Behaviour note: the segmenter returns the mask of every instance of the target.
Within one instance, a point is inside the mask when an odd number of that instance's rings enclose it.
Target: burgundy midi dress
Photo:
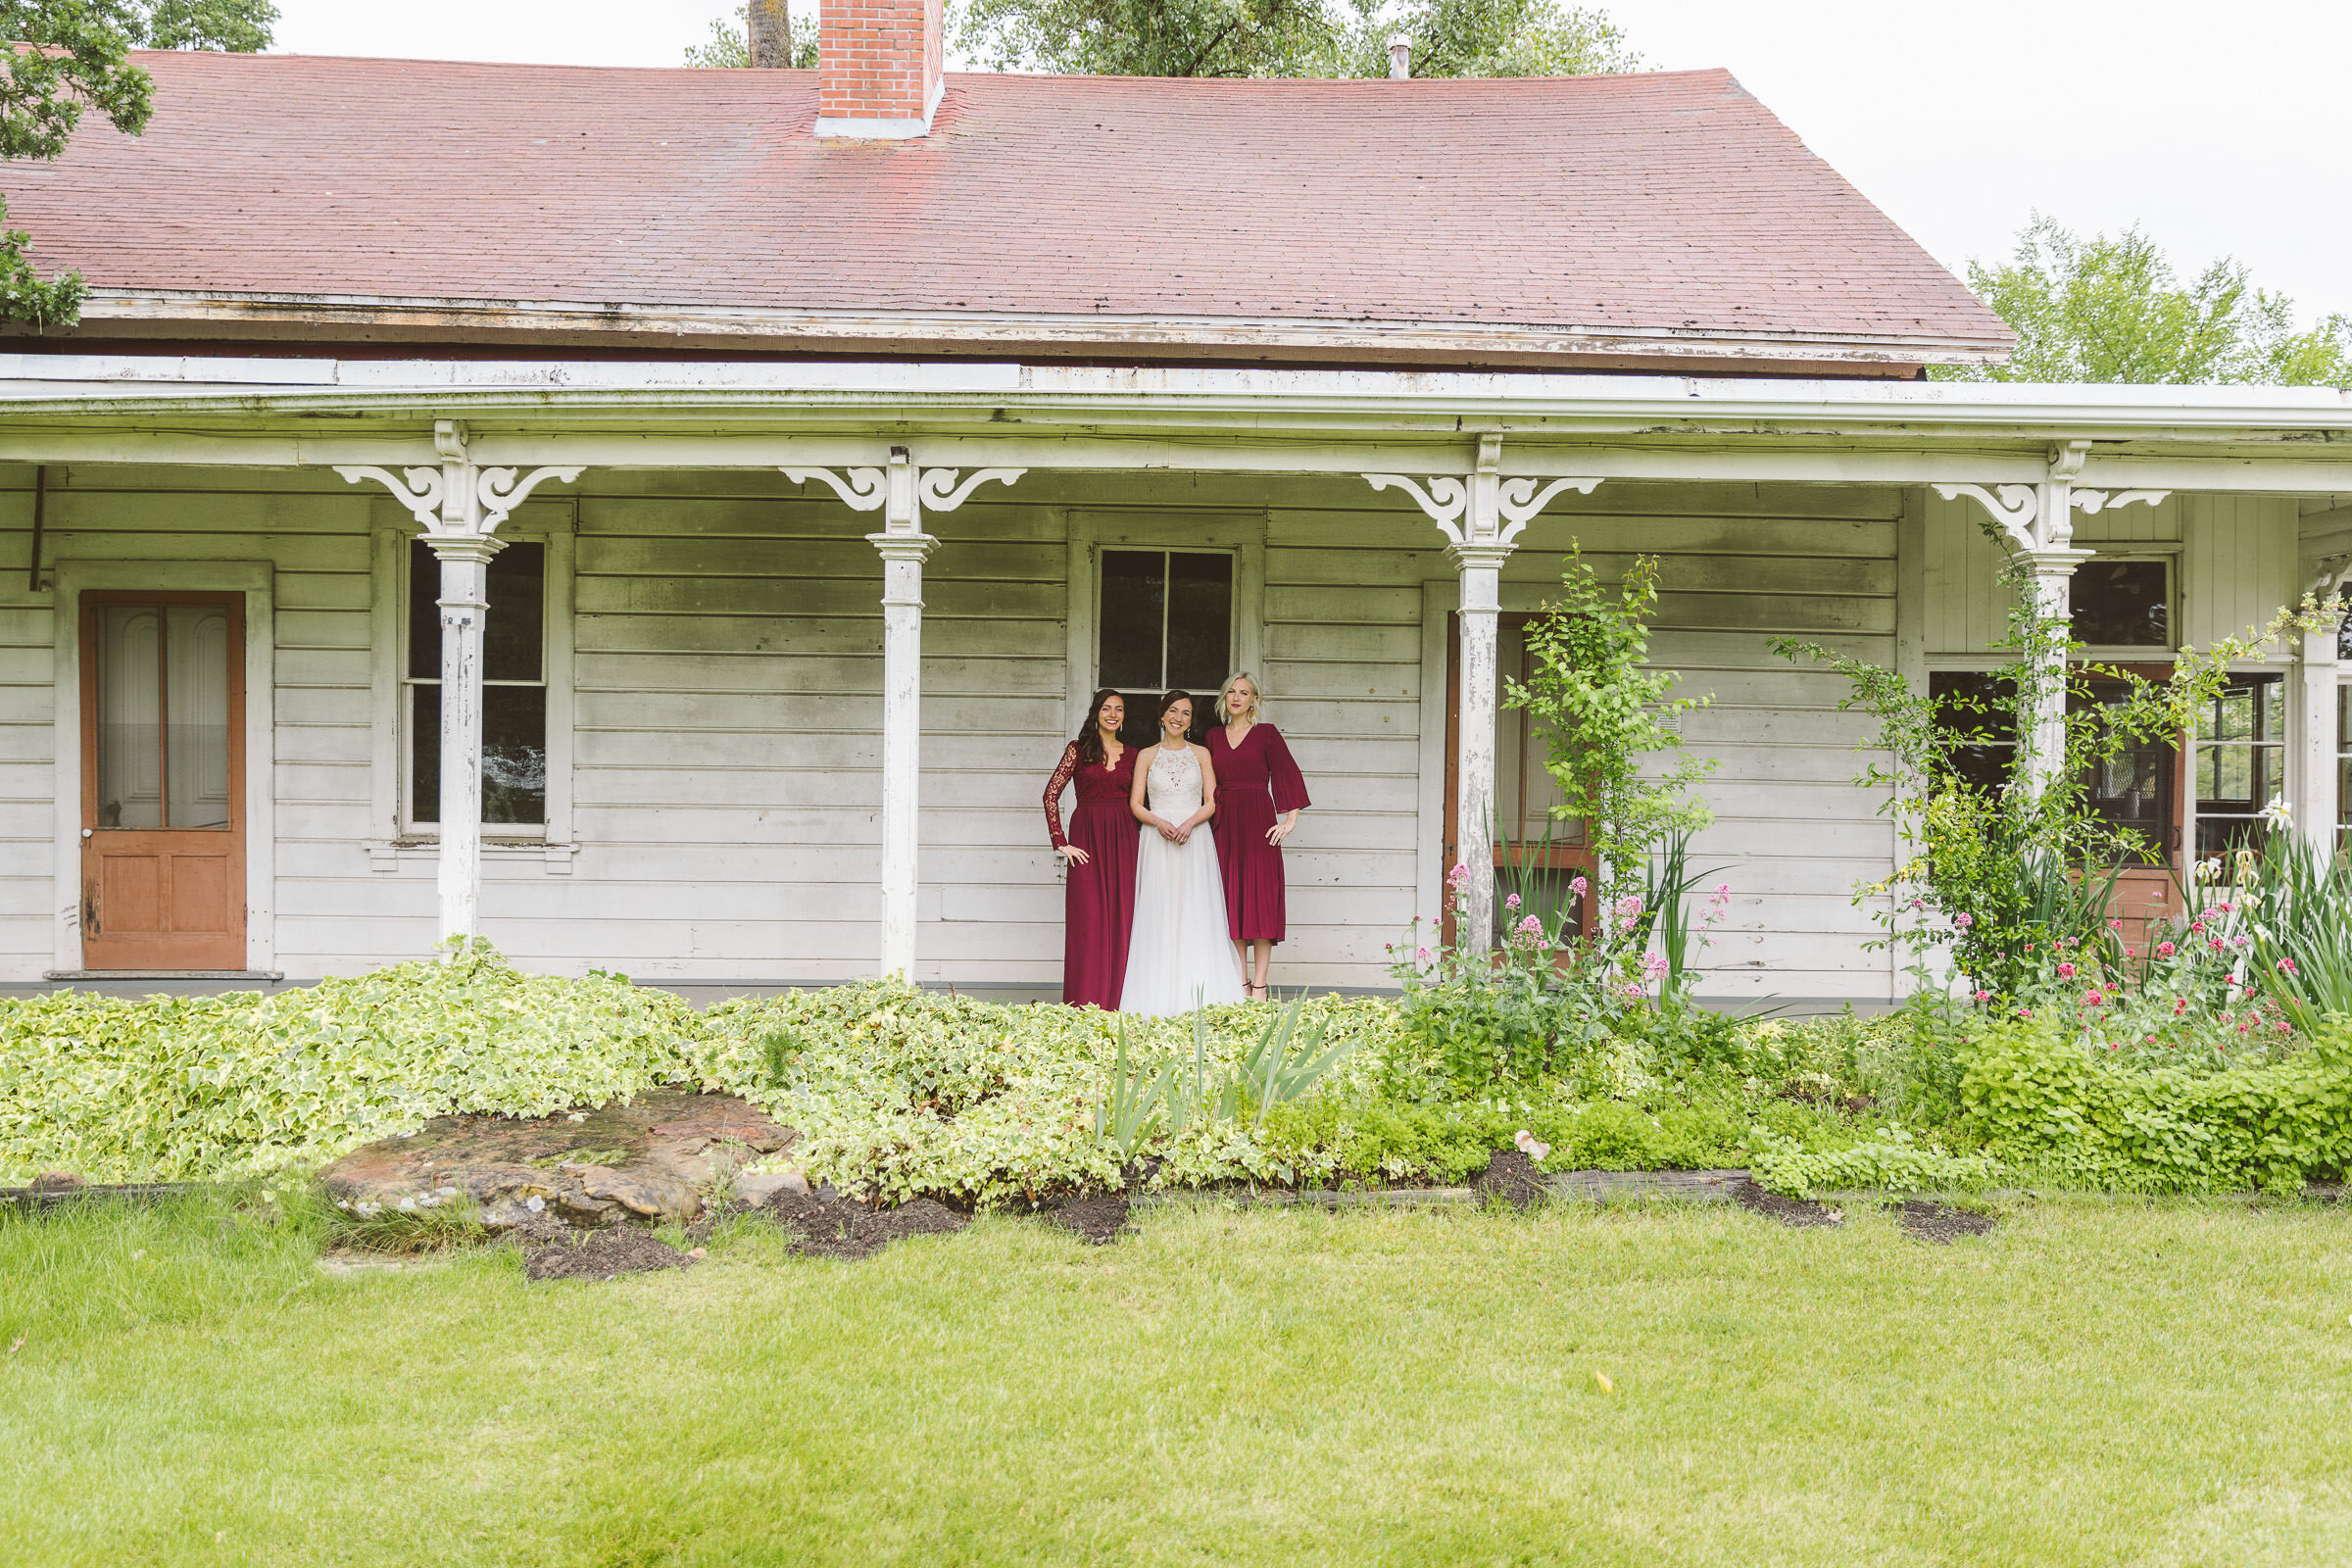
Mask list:
[[[1080,765],[1077,743],[1069,744],[1043,797],[1049,831],[1055,850],[1072,844],[1090,857],[1084,865],[1066,865],[1063,1003],[1116,1010],[1122,994],[1133,918],[1140,825],[1129,807],[1138,749],[1124,746],[1116,764]],[[1065,836],[1060,809],[1061,793],[1074,782],[1078,800]]]
[[[1265,840],[1279,815],[1311,805],[1302,777],[1278,730],[1260,721],[1248,730],[1238,748],[1229,743],[1224,725],[1212,725],[1205,740],[1218,784],[1213,829],[1225,889],[1228,921],[1233,940],[1284,940],[1286,920],[1284,864],[1281,848]]]

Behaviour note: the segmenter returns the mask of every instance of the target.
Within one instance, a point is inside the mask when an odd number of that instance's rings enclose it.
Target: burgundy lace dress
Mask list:
[[[1280,815],[1311,805],[1302,777],[1278,730],[1262,721],[1251,726],[1237,747],[1229,743],[1224,725],[1212,725],[1205,739],[1218,783],[1217,808],[1212,822],[1225,888],[1227,915],[1233,940],[1284,940],[1286,923],[1284,865],[1281,847],[1267,844],[1266,835]]]
[[[1068,745],[1044,796],[1045,810],[1053,846],[1074,845],[1089,856],[1087,864],[1066,866],[1063,1002],[1116,1011],[1122,993],[1133,918],[1140,825],[1129,808],[1137,748],[1123,747],[1116,764],[1080,765],[1076,741]],[[1059,804],[1064,789],[1075,783],[1078,800],[1065,836]]]

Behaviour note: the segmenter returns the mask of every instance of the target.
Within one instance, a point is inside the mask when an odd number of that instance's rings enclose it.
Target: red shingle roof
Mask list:
[[[123,138],[91,114],[60,163],[0,168],[13,223],[30,229],[41,269],[77,268],[101,290],[555,302],[755,311],[1416,323],[1891,343],[1927,360],[2005,350],[2009,332],[1954,278],[1722,71],[1542,79],[1367,81],[1210,80],[952,74],[930,137],[879,144],[815,139],[816,73],[486,65],[318,57],[158,53],[138,57],[156,78],[156,113],[144,137]]]

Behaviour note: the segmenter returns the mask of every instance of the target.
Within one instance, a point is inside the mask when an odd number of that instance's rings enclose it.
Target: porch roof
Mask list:
[[[156,116],[143,137],[123,137],[90,116],[61,161],[12,168],[9,203],[43,267],[79,269],[95,288],[82,333],[367,335],[660,337],[670,343],[1003,354],[1008,344],[1117,345],[1135,354],[1615,364],[1711,358],[1878,368],[1999,359],[2013,334],[1963,286],[1722,70],[1561,78],[1328,82],[953,74],[929,137],[854,143],[815,137],[816,72],[582,68],[175,52],[137,57],[156,79]]]

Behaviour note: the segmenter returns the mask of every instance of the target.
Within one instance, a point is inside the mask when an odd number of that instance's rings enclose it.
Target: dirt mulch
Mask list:
[[[1066,1200],[1045,1213],[1045,1223],[1069,1231],[1090,1245],[1107,1245],[1115,1240],[1128,1223],[1131,1201],[1122,1194],[1090,1194]]]
[[[1473,1191],[1479,1202],[1499,1201],[1515,1208],[1529,1208],[1552,1196],[1544,1176],[1527,1154],[1517,1149],[1498,1149],[1492,1152],[1487,1170],[1473,1183]]]
[[[1940,1245],[1949,1245],[1960,1239],[1984,1235],[1996,1228],[2000,1215],[1987,1211],[1962,1208],[1931,1200],[1909,1200],[1897,1204],[1897,1222],[1904,1233],[1916,1239]]]
[[[919,1199],[894,1208],[876,1209],[855,1200],[826,1199],[783,1190],[754,1210],[800,1236],[797,1250],[808,1255],[856,1259],[867,1257],[894,1242],[917,1235],[951,1234],[968,1226],[969,1219],[931,1200]]]
[[[1750,1180],[1741,1184],[1736,1194],[1737,1201],[1743,1207],[1793,1228],[1806,1228],[1836,1226],[1843,1223],[1843,1211],[1815,1200],[1795,1199],[1769,1192]]]
[[[554,1279],[611,1280],[620,1274],[689,1267],[697,1259],[666,1245],[644,1229],[626,1225],[556,1237],[527,1247],[524,1257],[525,1276],[534,1281]]]

